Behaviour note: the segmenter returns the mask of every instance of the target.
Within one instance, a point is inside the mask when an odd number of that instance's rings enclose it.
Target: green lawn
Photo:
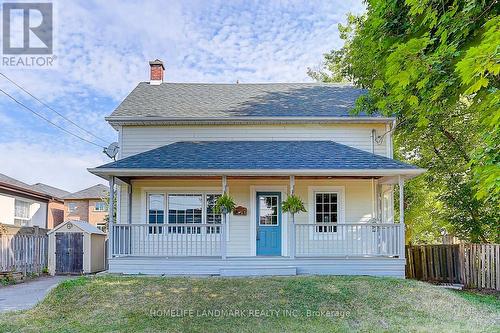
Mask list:
[[[500,332],[500,301],[497,295],[482,295],[448,290],[417,281],[366,277],[301,277],[279,278],[179,278],[102,276],[95,278],[81,278],[66,281],[52,291],[44,301],[32,310],[0,315],[0,332],[110,332],[157,332],[282,332],[389,331],[456,332],[461,331]]]

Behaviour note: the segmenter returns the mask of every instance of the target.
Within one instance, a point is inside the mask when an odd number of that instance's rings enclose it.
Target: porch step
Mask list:
[[[234,277],[239,276],[293,276],[297,275],[297,268],[294,266],[272,267],[251,267],[245,266],[239,267],[234,267],[220,268],[220,276]]]

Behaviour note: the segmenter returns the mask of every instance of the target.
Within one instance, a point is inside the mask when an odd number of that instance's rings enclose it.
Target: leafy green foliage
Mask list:
[[[110,202],[109,197],[109,191],[105,196],[101,198],[103,202],[104,200],[106,212],[108,212],[105,216],[103,220],[105,221],[105,231],[107,232],[109,224],[109,206]],[[113,215],[113,220],[116,224],[117,218],[117,193],[115,189],[114,193],[113,208],[114,206]]]
[[[395,156],[430,170],[421,179],[409,183],[409,192],[414,196],[406,203],[410,227],[416,232],[429,235],[436,234],[436,225],[466,240],[475,242],[486,241],[500,241],[500,99],[499,84],[500,62],[500,24],[498,0],[489,1],[437,0],[367,0],[367,13],[357,17],[349,14],[346,26],[339,26],[340,37],[345,41],[344,47],[325,56],[325,67],[319,72],[311,72],[311,77],[325,81],[348,81],[370,90],[368,94],[358,99],[356,111],[377,112],[399,118],[395,133]],[[421,236],[414,232],[413,241],[423,241]],[[417,224],[428,225],[424,231]],[[430,207],[433,212],[431,216],[427,211]]]
[[[234,199],[227,193],[225,193],[219,197],[216,202],[214,208],[214,212],[218,214],[227,212],[228,213],[233,211],[236,206]]]
[[[288,196],[286,200],[282,202],[282,208],[283,212],[288,212],[291,214],[295,214],[301,212],[305,212],[307,211],[301,198],[294,194]]]

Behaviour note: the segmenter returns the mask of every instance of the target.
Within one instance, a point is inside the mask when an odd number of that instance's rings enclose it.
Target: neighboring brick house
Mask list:
[[[64,203],[62,197],[71,193],[42,183],[30,185],[0,173],[0,223],[19,226],[37,226],[43,228],[51,229],[64,221]]]
[[[102,229],[105,224],[105,219],[107,215],[107,210],[106,205],[103,199],[108,196],[109,188],[103,184],[99,184],[74,193],[69,194],[64,197],[64,203],[65,207],[64,212],[64,220],[76,220],[85,221]]]

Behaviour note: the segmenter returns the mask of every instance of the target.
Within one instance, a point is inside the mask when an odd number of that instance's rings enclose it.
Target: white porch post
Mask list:
[[[221,238],[221,256],[224,261],[227,257],[227,235],[226,237],[227,229],[227,224],[226,222],[227,214],[223,212],[222,217]],[[227,191],[227,178],[226,176],[222,176],[222,192],[224,195]]]
[[[114,244],[113,229],[115,221],[114,220],[114,196],[115,178],[116,177],[112,176],[109,181],[109,194],[108,215],[109,213],[108,220],[108,259],[112,258],[113,256]]]
[[[296,250],[296,235],[295,218],[293,214],[292,217],[292,221],[290,231],[290,258],[295,258]],[[295,185],[295,178],[294,176],[290,176],[290,195],[294,195]]]
[[[405,258],[405,232],[404,211],[404,179],[400,176],[398,176],[399,194],[399,207],[400,215],[399,219],[400,225],[400,235],[401,241],[400,239],[401,244],[400,251],[400,258]]]

